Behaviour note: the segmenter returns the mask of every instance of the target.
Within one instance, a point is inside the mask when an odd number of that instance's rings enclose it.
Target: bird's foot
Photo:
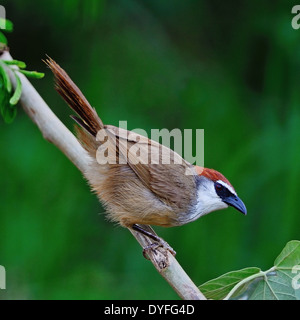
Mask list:
[[[167,250],[174,256],[176,255],[176,251],[166,242],[162,239],[161,238],[162,242],[154,242],[143,248],[143,256],[148,260],[150,260],[148,253],[150,251],[154,251],[154,252],[160,247],[161,247]]]
[[[151,239],[155,241],[155,242],[150,243],[149,245],[143,248],[143,256],[147,259],[149,259],[148,252],[152,250],[154,251],[158,248],[161,247],[167,250],[174,256],[176,255],[176,251],[164,240],[158,236],[156,234],[144,229],[140,225],[134,224],[132,227],[132,229],[141,233]]]

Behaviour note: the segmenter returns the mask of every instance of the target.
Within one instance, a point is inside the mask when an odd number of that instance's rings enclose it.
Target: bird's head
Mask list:
[[[233,207],[245,215],[247,214],[247,210],[245,205],[242,200],[238,197],[236,192],[231,184],[222,174],[217,171],[213,169],[209,169],[196,166],[195,165],[195,169],[197,174],[196,178],[197,188],[197,202],[196,207],[197,207],[199,216],[201,216],[216,210],[227,208],[229,206]]]

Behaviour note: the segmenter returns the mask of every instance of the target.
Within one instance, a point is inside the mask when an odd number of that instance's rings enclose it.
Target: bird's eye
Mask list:
[[[221,191],[223,188],[223,186],[221,184],[217,183],[216,182],[215,187],[217,191]]]

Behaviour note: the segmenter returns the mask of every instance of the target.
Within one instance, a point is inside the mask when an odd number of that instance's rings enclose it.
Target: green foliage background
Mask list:
[[[150,128],[205,128],[205,165],[221,171],[233,184],[248,208],[248,215],[244,217],[232,209],[214,213],[180,228],[155,228],[177,251],[177,258],[197,285],[229,271],[251,266],[268,269],[287,241],[300,238],[299,192],[300,170],[300,97],[299,83],[300,49],[300,31],[291,28],[291,8],[295,3],[287,1],[220,1],[172,0],[64,1],[8,0],[1,3],[6,7],[7,18],[14,22],[14,32],[7,35],[12,56],[27,63],[29,69],[47,73],[43,80],[33,81],[36,88],[63,122],[72,129],[73,123],[69,117],[70,111],[54,90],[52,76],[41,60],[48,54],[64,67],[102,117],[105,123],[117,125],[119,120],[127,120],[129,129],[142,128],[150,132]],[[52,145],[44,140],[39,131],[21,110],[12,125],[0,124],[0,264],[7,268],[7,290],[0,290],[0,298],[5,299],[172,299],[178,297],[158,274],[151,264],[142,257],[141,249],[129,232],[106,221],[101,207],[76,168]]]

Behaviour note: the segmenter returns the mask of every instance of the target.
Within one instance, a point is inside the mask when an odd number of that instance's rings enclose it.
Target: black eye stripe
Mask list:
[[[215,182],[215,189],[218,196],[222,199],[229,197],[233,195],[226,187],[221,184],[217,182]]]

